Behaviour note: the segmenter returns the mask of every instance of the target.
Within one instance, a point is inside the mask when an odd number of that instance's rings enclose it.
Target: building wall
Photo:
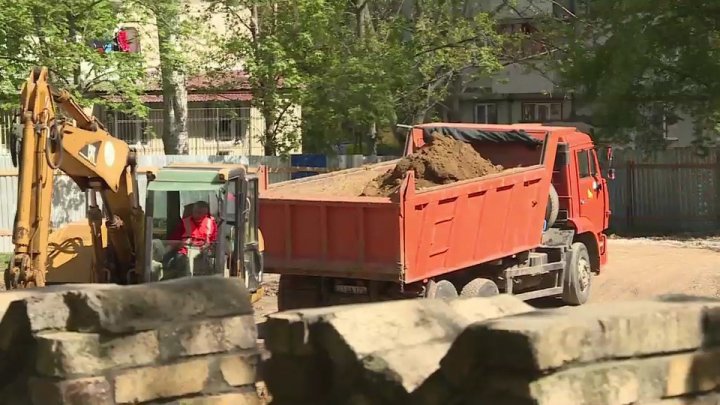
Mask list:
[[[201,62],[204,69],[213,68],[213,58],[208,55],[218,51],[216,36],[223,37],[228,35],[228,27],[226,23],[227,13],[213,12],[206,21],[201,22],[203,29],[211,27],[207,34],[201,35],[192,35],[191,39],[182,43],[182,48],[188,56],[195,55],[195,61]],[[128,20],[137,22],[129,22],[122,24],[123,27],[134,28],[139,32],[142,52],[149,70],[155,70],[159,68],[160,61],[158,47],[158,33],[155,18],[150,15],[131,16]],[[204,17],[207,4],[200,0],[185,0],[190,11],[187,15],[194,19]],[[247,10],[241,14],[241,18],[248,18],[251,12]],[[238,63],[233,69],[243,69],[242,63]]]

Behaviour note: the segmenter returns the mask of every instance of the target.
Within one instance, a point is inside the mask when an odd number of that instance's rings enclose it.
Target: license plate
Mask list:
[[[336,292],[340,293],[349,294],[362,295],[367,294],[367,287],[363,286],[338,285],[335,285],[334,288]]]

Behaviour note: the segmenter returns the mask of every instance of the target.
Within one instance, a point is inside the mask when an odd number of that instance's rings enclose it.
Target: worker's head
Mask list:
[[[205,217],[209,215],[209,211],[210,211],[208,202],[203,201],[198,201],[193,204],[192,216],[195,221],[198,221]]]

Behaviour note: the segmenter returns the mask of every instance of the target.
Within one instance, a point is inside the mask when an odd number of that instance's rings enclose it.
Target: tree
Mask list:
[[[691,2],[639,0],[630,2],[619,0],[580,0],[571,2],[552,1],[560,12],[553,18],[547,18],[542,21],[541,34],[534,38],[542,42],[552,51],[545,61],[560,74],[560,85],[591,112],[589,120],[597,129],[596,135],[604,141],[623,143],[632,141],[641,149],[652,150],[665,147],[664,129],[678,120],[682,116],[691,117],[695,124],[695,146],[703,150],[710,139],[709,134],[717,133],[720,120],[720,57],[720,29],[717,24],[720,13],[720,5],[713,2]]]
[[[467,1],[431,1],[427,0],[395,1],[369,0],[365,2],[347,1],[336,13],[331,25],[325,29],[327,42],[316,43],[326,56],[319,62],[305,65],[310,89],[304,105],[305,136],[312,135],[329,143],[338,142],[337,133],[349,132],[354,135],[356,144],[369,144],[369,151],[375,149],[373,133],[390,131],[398,123],[415,124],[436,117],[446,107],[444,103],[452,91],[480,77],[494,73],[501,68],[501,53],[504,37],[498,33],[492,20],[487,13],[471,13]]]
[[[144,111],[139,95],[143,88],[144,71],[142,58],[137,54],[118,52],[101,54],[90,45],[92,40],[106,41],[112,39],[113,29],[118,25],[126,11],[123,5],[99,0],[61,0],[50,2],[35,0],[0,0],[0,90],[0,107],[16,107],[20,84],[35,66],[48,66],[55,85],[66,88],[84,105],[96,103],[108,105],[142,115]],[[104,97],[108,95],[122,95],[120,100]]]
[[[297,67],[298,60],[291,57],[288,50],[294,46],[302,46],[302,39],[292,37],[297,18],[307,18],[306,13],[299,17],[300,12],[305,12],[306,8],[323,2],[311,0],[289,1],[244,0],[233,0],[215,3],[208,11],[225,13],[226,17],[227,34],[217,39],[222,45],[214,60],[222,62],[216,69],[221,72],[235,69],[239,65],[243,66],[253,93],[252,106],[258,110],[263,118],[263,130],[260,140],[266,156],[285,155],[299,145],[299,119],[296,110],[302,98],[304,81]]]
[[[141,3],[144,8],[149,10],[154,18],[158,36],[158,48],[160,59],[160,78],[163,96],[163,130],[162,137],[165,154],[184,155],[189,153],[188,113],[186,79],[186,65],[182,45],[185,22],[181,17],[185,10],[181,0],[154,0]]]

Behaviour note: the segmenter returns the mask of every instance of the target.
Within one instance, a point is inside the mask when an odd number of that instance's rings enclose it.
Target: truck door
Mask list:
[[[591,223],[593,232],[598,233],[605,229],[605,213],[606,209],[605,205],[606,201],[605,195],[606,191],[606,187],[598,169],[594,148],[590,147],[576,151],[576,162],[578,175],[579,179],[578,184],[578,194],[580,206],[580,216],[588,219]]]

